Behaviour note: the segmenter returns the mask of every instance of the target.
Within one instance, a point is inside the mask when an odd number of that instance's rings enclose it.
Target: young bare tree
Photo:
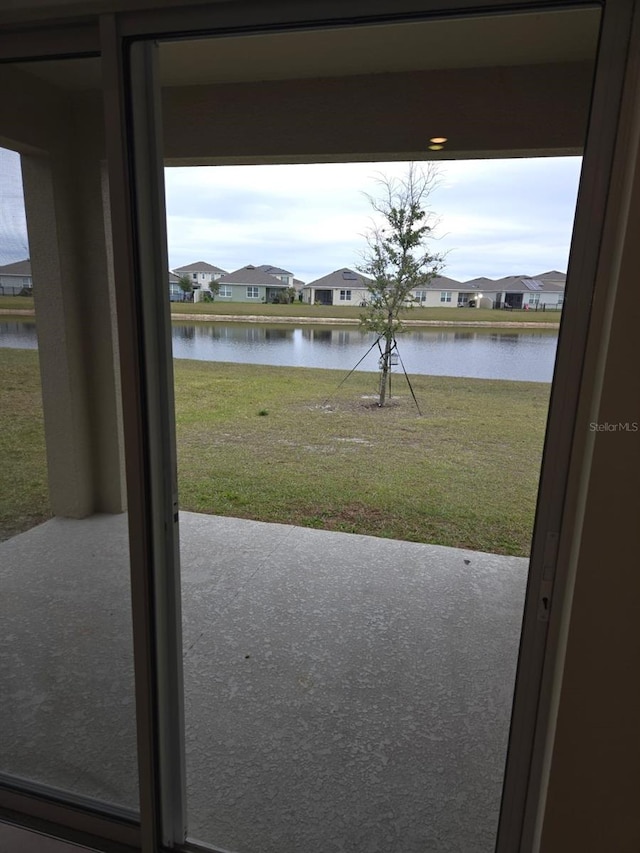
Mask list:
[[[427,243],[437,222],[436,215],[425,207],[438,182],[438,169],[432,162],[422,166],[412,163],[404,177],[397,178],[381,175],[377,180],[380,190],[379,194],[367,196],[376,215],[372,225],[365,235],[367,247],[362,253],[363,261],[357,268],[372,281],[368,286],[369,296],[366,312],[361,316],[361,326],[378,334],[380,341],[385,340],[381,350],[381,370],[378,405],[384,407],[389,380],[392,352],[396,345],[395,338],[403,329],[399,316],[401,309],[416,303],[414,292],[428,284],[442,269],[444,255],[430,252]]]

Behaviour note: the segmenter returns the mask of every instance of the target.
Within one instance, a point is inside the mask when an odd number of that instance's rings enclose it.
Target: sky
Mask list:
[[[343,164],[169,168],[165,170],[169,258],[172,268],[203,260],[229,271],[248,265],[268,264],[285,268],[306,283],[343,267],[355,268],[360,262],[373,212],[367,196],[379,193],[376,176],[405,175],[408,163],[353,163]],[[492,278],[519,274],[532,276],[551,270],[566,272],[581,163],[580,157],[440,162],[438,185],[428,201],[438,223],[431,246],[434,252],[447,254],[442,274],[461,281],[481,276]]]
[[[19,154],[0,148],[0,265],[24,259],[28,256],[28,247]]]
[[[169,264],[172,268],[203,260],[229,271],[248,265],[268,264],[285,268],[307,283],[343,267],[355,268],[360,264],[373,211],[366,194],[379,193],[376,177],[405,175],[407,163],[353,163],[263,166],[230,166],[167,168],[165,172]],[[446,255],[442,274],[462,282],[480,276],[499,278],[508,274],[533,276],[551,270],[566,271],[581,162],[580,157],[440,162],[438,185],[428,200],[438,222],[431,250]],[[18,155],[0,150],[0,265],[24,258],[28,252]]]

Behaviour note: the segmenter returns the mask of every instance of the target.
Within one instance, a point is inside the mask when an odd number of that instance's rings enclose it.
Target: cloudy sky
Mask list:
[[[269,264],[286,268],[307,283],[339,268],[359,265],[372,212],[365,193],[376,194],[376,175],[404,175],[407,165],[399,163],[336,164],[173,168],[166,170],[169,262],[173,268],[201,259],[229,271],[248,264]],[[462,281],[479,276],[495,278],[511,274],[535,275],[553,269],[566,271],[581,161],[577,158],[541,158],[532,160],[520,159],[441,162],[439,185],[430,198],[430,206],[440,219],[433,251],[447,253],[443,274]],[[0,150],[0,264],[20,259],[28,253],[18,155]]]
[[[288,269],[307,282],[345,266],[358,265],[372,211],[365,193],[376,195],[376,175],[400,175],[406,172],[406,163],[365,163],[279,166],[245,166],[166,169],[169,258],[172,268],[201,259],[230,271],[247,264],[270,264]],[[553,269],[566,271],[581,162],[580,158],[544,158],[534,159],[441,162],[440,183],[428,202],[440,221],[433,250],[447,253],[443,274],[462,281],[479,276],[495,278],[511,274],[535,275]]]
[[[25,217],[19,155],[12,151],[0,148],[0,264],[11,263],[18,260],[22,260],[28,256],[28,246]]]

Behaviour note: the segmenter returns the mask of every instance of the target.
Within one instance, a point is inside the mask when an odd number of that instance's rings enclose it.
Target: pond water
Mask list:
[[[347,372],[358,365],[357,370],[377,371],[380,352],[375,344],[376,336],[353,327],[285,326],[264,324],[174,323],[172,327],[174,357],[200,360],[337,369]],[[463,377],[551,382],[558,335],[556,330],[481,329],[442,327],[408,331],[398,336],[398,349],[401,360],[408,374],[446,375]],[[37,339],[34,321],[0,321],[0,347],[37,348]],[[394,370],[402,372],[401,363]]]

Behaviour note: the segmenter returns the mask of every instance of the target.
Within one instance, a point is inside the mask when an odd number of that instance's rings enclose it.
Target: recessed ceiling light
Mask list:
[[[430,150],[435,151],[442,150],[445,146],[441,144],[432,144],[428,146]]]
[[[434,137],[429,139],[431,143],[439,144],[446,143],[448,139],[447,137]]]

